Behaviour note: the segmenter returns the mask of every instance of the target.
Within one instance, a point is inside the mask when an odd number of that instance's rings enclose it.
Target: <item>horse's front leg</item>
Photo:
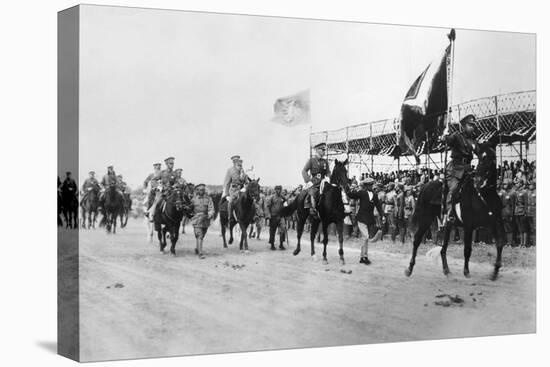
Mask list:
[[[469,278],[470,276],[469,264],[469,260],[471,256],[472,248],[472,236],[473,232],[471,228],[464,228],[464,266],[463,273],[466,278]]]
[[[496,221],[493,232],[495,235],[495,239],[497,251],[497,254],[492,275],[491,276],[491,280],[494,281],[498,278],[498,274],[502,263],[502,253],[504,245],[504,239],[505,235],[502,221]]]
[[[447,249],[450,237],[451,228],[449,224],[447,224],[444,229],[444,234],[443,243],[440,254],[441,256],[442,262],[442,266],[444,275],[449,276],[451,273],[448,266],[446,254]]]
[[[328,264],[326,248],[327,248],[328,240],[328,223],[322,222],[323,238],[323,255],[322,253],[323,259],[323,263],[324,265]]]
[[[179,226],[174,227],[176,228],[172,228],[172,230],[170,231],[170,235],[171,245],[170,252],[175,258],[176,254],[175,249],[176,243],[178,239],[179,231]]]
[[[338,253],[340,258],[339,261],[340,261],[340,265],[345,265],[344,255],[343,244],[343,221],[341,221],[336,224],[337,234],[338,234],[339,248]]]
[[[233,229],[235,224],[230,218],[228,223],[229,227],[229,231],[230,237],[228,243],[230,245],[232,244],[234,240],[233,235]]]
[[[304,228],[305,220],[303,222],[300,218],[297,225],[297,246],[293,253],[295,255],[296,255],[300,252],[301,248],[301,244],[300,243]]]
[[[320,221],[316,220],[318,219],[312,219],[310,223],[310,230],[311,250],[311,255],[316,261],[315,248],[315,242],[317,235],[317,233],[319,229]]]
[[[428,230],[431,224],[429,220],[424,223],[420,223],[419,227],[414,236],[412,254],[408,268],[405,269],[405,274],[408,278],[412,274],[415,264],[415,260],[417,255],[417,251],[426,231]]]
[[[224,248],[228,248],[226,240],[226,225],[223,223],[221,223],[221,232],[223,242],[223,246]],[[221,222],[221,220],[219,221]]]

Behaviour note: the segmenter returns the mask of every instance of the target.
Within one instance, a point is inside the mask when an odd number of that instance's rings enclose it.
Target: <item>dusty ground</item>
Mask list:
[[[205,243],[207,259],[201,260],[194,255],[194,240],[190,234],[180,237],[176,257],[160,254],[157,245],[146,242],[142,221],[132,221],[116,235],[108,235],[102,230],[82,231],[80,237],[80,349],[82,361],[304,347],[310,347],[535,332],[535,249],[505,249],[504,256],[526,258],[525,262],[507,261],[497,282],[488,280],[491,269],[487,254],[481,263],[476,263],[475,253],[495,252],[492,248],[476,249],[471,267],[472,279],[462,277],[462,258],[459,249],[451,249],[450,266],[453,274],[449,279],[443,276],[440,263],[423,255],[430,246],[424,246],[412,278],[406,278],[403,272],[409,260],[409,248],[383,243],[371,247],[370,257],[374,263],[368,267],[358,263],[357,240],[345,243],[347,266],[339,266],[336,248],[329,247],[329,266],[313,261],[307,247],[295,258],[290,251],[269,251],[265,240],[250,240],[251,254],[241,254],[235,244],[224,251],[218,232],[212,227]],[[291,233],[291,246],[296,245],[295,234]]]

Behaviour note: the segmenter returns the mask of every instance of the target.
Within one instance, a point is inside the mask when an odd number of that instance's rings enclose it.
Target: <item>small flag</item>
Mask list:
[[[277,99],[274,104],[274,115],[271,121],[290,127],[302,124],[310,124],[310,94],[308,89],[294,95]]]
[[[426,137],[426,132],[434,131],[442,121],[441,117],[446,111],[448,107],[448,88],[450,73],[449,67],[451,62],[451,44],[444,50],[443,55],[433,60],[417,78],[410,87],[406,94],[401,108],[400,125],[400,132],[399,143],[403,152],[407,152],[415,154],[420,144]],[[454,41],[454,31],[453,36]]]

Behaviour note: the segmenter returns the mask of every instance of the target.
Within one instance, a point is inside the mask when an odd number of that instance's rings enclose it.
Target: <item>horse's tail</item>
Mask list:
[[[287,217],[293,214],[296,210],[298,206],[298,198],[295,198],[290,204],[280,210],[279,215],[282,217]]]

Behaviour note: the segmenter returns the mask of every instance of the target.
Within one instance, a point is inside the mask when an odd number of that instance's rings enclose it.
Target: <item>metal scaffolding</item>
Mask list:
[[[498,153],[502,161],[504,151],[513,152],[506,158],[518,157],[518,159],[534,157],[534,148],[529,153],[529,145],[536,142],[536,91],[525,91],[482,98],[462,103],[452,107],[452,121],[456,123],[463,117],[469,114],[474,114],[477,120],[476,125],[477,138],[481,141],[497,138],[500,143]],[[336,130],[316,132],[310,134],[310,148],[322,142],[327,143],[327,153],[329,161],[348,158],[350,163],[350,171],[361,172],[397,170],[401,166],[417,167],[415,161],[409,156],[401,154],[398,146],[399,128],[399,118],[389,119],[353,125]],[[420,145],[417,154],[422,156],[421,166],[435,168],[441,167],[443,160],[441,156],[444,148],[438,139],[441,132],[435,132]],[[445,113],[431,118],[440,119],[445,119]],[[517,151],[517,155],[512,154]]]

